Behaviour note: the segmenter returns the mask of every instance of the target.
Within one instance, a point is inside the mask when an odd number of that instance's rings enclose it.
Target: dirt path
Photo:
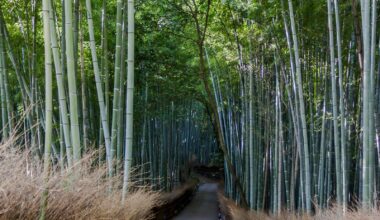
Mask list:
[[[175,220],[218,220],[218,208],[217,193],[218,187],[217,183],[203,183],[199,188],[196,194],[190,203],[178,216],[173,219]]]

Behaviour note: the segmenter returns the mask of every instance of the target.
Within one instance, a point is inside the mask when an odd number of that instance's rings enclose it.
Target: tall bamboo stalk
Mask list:
[[[6,140],[9,136],[9,131],[7,123],[8,122],[7,113],[6,97],[5,92],[5,81],[4,79],[6,74],[5,53],[4,45],[3,40],[4,40],[2,28],[2,24],[0,22],[0,91],[1,115],[2,129],[1,127],[2,134],[2,138]]]
[[[42,192],[41,205],[40,220],[46,219],[45,218],[48,196],[48,190],[47,186],[50,170],[50,155],[52,140],[52,120],[53,116],[52,77],[52,69],[51,48],[49,16],[49,12],[50,4],[49,0],[43,0],[43,16],[44,38],[45,66],[45,133],[44,156],[44,186]]]
[[[292,34],[293,38],[294,49],[296,68],[296,73],[298,92],[298,96],[299,102],[302,131],[303,140],[304,168],[305,192],[304,192],[306,199],[306,210],[309,214],[311,211],[311,192],[310,185],[311,181],[310,172],[309,151],[308,142],[307,128],[306,119],[304,99],[302,84],[301,67],[299,54],[297,34],[296,31],[294,15],[293,8],[292,0],[288,0],[291,25]]]
[[[335,15],[336,27],[336,37],[338,57],[338,64],[339,86],[339,100],[340,122],[340,130],[341,158],[342,180],[342,200],[343,210],[346,211],[347,207],[347,203],[348,195],[347,190],[348,190],[347,167],[346,163],[347,159],[346,156],[347,152],[346,147],[346,123],[344,103],[344,96],[343,73],[343,68],[341,43],[341,33],[340,22],[339,7],[338,0],[334,0]]]
[[[340,155],[341,149],[339,143],[340,143],[340,139],[338,127],[338,121],[337,98],[336,84],[335,63],[335,50],[334,46],[333,23],[333,11],[331,8],[332,0],[327,0],[328,12],[328,17],[329,37],[330,59],[330,68],[332,95],[333,118],[334,130],[334,145],[335,157],[336,179],[336,186],[337,198],[338,204],[342,204],[342,184],[341,161],[341,153]]]
[[[102,40],[102,45],[101,70],[101,74],[104,79],[105,106],[106,106],[107,122],[109,124],[109,111],[110,105],[109,90],[109,75],[108,62],[109,64],[108,57],[108,35],[107,30],[108,32],[107,25],[108,27],[107,10],[107,0],[103,0],[102,7]]]
[[[369,123],[368,125],[369,129],[368,141],[369,153],[368,151],[369,159],[369,180],[370,182],[369,195],[372,202],[376,200],[377,194],[375,188],[375,156],[374,152],[375,146],[375,119],[374,115],[375,109],[374,99],[375,89],[375,65],[376,67],[375,59],[376,53],[375,55],[376,41],[377,43],[376,37],[377,15],[377,0],[372,0],[371,25],[371,31],[370,62],[370,88],[368,96],[369,101],[368,105]]]
[[[132,160],[133,142],[133,110],[134,102],[133,104],[134,92],[134,73],[135,51],[135,17],[134,0],[128,0],[128,59],[128,77],[126,97],[127,98],[126,103],[126,123],[125,146],[124,171],[123,192],[122,196],[122,200],[124,203],[128,187],[128,181],[130,181],[130,176]]]
[[[363,66],[363,129],[363,167],[362,176],[363,180],[362,189],[362,196],[363,206],[366,208],[370,208],[372,203],[371,194],[370,195],[372,185],[370,177],[370,159],[371,155],[370,134],[370,122],[371,118],[370,113],[370,107],[369,103],[370,101],[371,83],[370,78],[371,57],[370,50],[371,46],[370,33],[370,0],[361,0],[362,16],[363,38],[363,53],[364,51],[363,61],[364,65]]]
[[[116,152],[116,150],[118,129],[121,124],[119,120],[120,112],[120,105],[119,107],[120,101],[119,102],[120,94],[120,78],[121,56],[122,34],[122,29],[123,13],[124,9],[123,8],[124,4],[123,4],[122,0],[117,0],[117,4],[116,27],[116,37],[115,60],[114,82],[113,103],[112,117],[111,134],[111,148],[110,155],[113,160]],[[113,166],[112,169],[113,171]]]
[[[74,49],[73,34],[73,25],[72,0],[64,0],[65,14],[65,26],[66,30],[65,34],[67,67],[68,85],[69,90],[70,116],[71,135],[73,150],[73,163],[78,162],[81,156],[80,135],[79,121],[78,114],[78,104],[77,91],[75,71]]]
[[[255,185],[256,185],[254,180],[255,176],[254,177],[256,167],[254,165],[255,158],[254,157],[254,125],[253,104],[254,92],[253,85],[254,81],[253,62],[251,40],[250,38],[249,43],[250,58],[249,75],[249,96],[248,94],[249,102],[249,147],[248,145],[249,151],[249,189],[250,187],[249,194],[249,199],[250,209],[254,208],[255,192]]]
[[[55,24],[54,14],[50,3],[50,9],[51,13],[49,13],[50,27],[49,25],[50,30],[51,44],[55,68],[56,77],[58,90],[59,108],[60,115],[62,123],[63,129],[64,141],[66,149],[66,153],[68,165],[70,168],[73,164],[72,157],[72,150],[71,141],[70,134],[71,136],[70,129],[67,107],[66,92],[64,86],[64,80],[63,78],[61,61],[58,49],[58,45],[56,33]]]
[[[89,136],[89,125],[88,110],[87,89],[87,80],[85,72],[84,53],[83,38],[83,32],[82,27],[79,31],[79,45],[80,43],[79,49],[80,63],[81,83],[81,88],[82,108],[82,119],[83,135],[83,139],[84,151],[87,151],[90,143]],[[79,25],[83,24],[82,23],[82,12],[79,12]]]
[[[99,69],[97,57],[96,53],[96,49],[94,33],[94,29],[92,15],[91,0],[86,0],[87,19],[90,39],[90,45],[93,65],[97,92],[98,104],[100,109],[101,121],[102,128],[105,141],[107,160],[108,165],[109,175],[112,175],[112,161],[110,141],[110,137],[109,126],[107,118],[106,109],[104,98],[103,88]]]

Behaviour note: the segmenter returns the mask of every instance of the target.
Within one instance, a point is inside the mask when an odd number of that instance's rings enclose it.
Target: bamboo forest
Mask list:
[[[371,220],[380,219],[380,26],[380,3],[376,0],[0,0],[0,220],[15,219],[159,219],[191,220],[350,219]]]

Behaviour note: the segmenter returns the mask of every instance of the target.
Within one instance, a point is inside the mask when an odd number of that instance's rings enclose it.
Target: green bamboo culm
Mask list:
[[[369,122],[368,127],[369,125],[369,129],[368,142],[369,150],[368,154],[369,158],[369,180],[370,182],[369,195],[371,202],[371,209],[375,203],[377,196],[375,180],[377,176],[375,172],[378,172],[375,167],[375,137],[376,137],[375,119],[374,115],[375,111],[374,96],[375,98],[375,68],[376,64],[375,60],[376,40],[377,14],[377,0],[372,0],[371,25],[371,36],[370,59],[370,88],[368,97],[369,101],[368,106]]]
[[[110,176],[112,176],[114,168],[112,162],[115,156],[117,146],[117,139],[118,129],[121,124],[119,120],[120,108],[119,103],[120,105],[119,97],[120,99],[120,69],[122,64],[121,59],[121,55],[122,33],[123,7],[123,0],[118,0],[117,3],[116,26],[116,38],[115,59],[114,82],[114,89],[112,117],[111,134],[111,151],[110,149],[111,164],[112,164]]]
[[[112,158],[110,154],[111,151],[110,146],[110,135],[109,128],[106,111],[106,106],[105,104],[103,88],[99,68],[98,61],[96,53],[96,49],[93,24],[92,15],[91,0],[86,0],[86,4],[87,16],[88,25],[90,41],[90,45],[93,65],[95,78],[97,94],[100,111],[102,128],[105,141],[108,169],[110,175],[112,172]]]
[[[66,30],[65,34],[66,50],[67,72],[68,82],[69,99],[70,109],[70,119],[71,135],[73,150],[73,163],[78,162],[81,156],[80,139],[80,134],[78,113],[78,109],[77,90],[76,83],[75,70],[73,32],[73,25],[72,0],[64,0],[65,16],[65,26]]]
[[[57,82],[59,103],[60,115],[62,122],[64,142],[65,143],[66,151],[67,162],[69,167],[73,166],[71,140],[70,127],[68,115],[68,111],[66,99],[66,93],[64,85],[64,79],[62,71],[62,67],[60,55],[58,47],[57,36],[55,29],[55,24],[54,13],[50,3],[50,11],[49,15],[50,21],[50,28],[51,44],[52,50],[55,69],[55,73]]]
[[[373,101],[374,95],[374,61],[376,41],[376,1],[372,0],[372,20],[371,17],[371,5],[370,0],[361,1],[363,41],[363,114],[363,123],[362,127],[363,137],[363,158],[362,162],[363,170],[362,176],[363,180],[362,187],[362,201],[364,209],[371,209],[373,205],[374,195],[374,143],[374,109]]]
[[[1,111],[2,131],[3,136],[6,140],[9,136],[9,132],[7,124],[8,119],[7,114],[7,110],[5,90],[5,78],[6,72],[5,55],[4,42],[4,38],[2,29],[2,25],[0,22],[0,93],[1,99],[0,97]]]
[[[1,91],[4,96],[5,101],[5,105],[3,100],[1,100],[1,103],[5,106],[1,108],[3,109],[4,107],[6,114],[6,123],[7,121],[6,127],[3,127],[3,131],[4,135],[5,138],[10,136],[10,135],[13,130],[12,112],[11,105],[11,101],[9,95],[8,73],[6,66],[6,58],[7,52],[6,54],[5,35],[5,23],[3,23],[2,13],[0,8],[0,63],[0,72],[2,79],[2,91]]]
[[[124,140],[125,128],[125,124],[123,123],[125,120],[125,110],[124,108],[126,104],[126,100],[125,96],[126,92],[126,78],[127,73],[126,69],[127,67],[126,63],[128,58],[126,53],[128,37],[127,38],[128,13],[124,12],[122,18],[122,40],[120,52],[121,53],[120,60],[121,63],[120,68],[119,81],[120,85],[119,96],[118,100],[119,100],[118,120],[120,123],[118,126],[116,137],[116,159],[118,162],[116,165],[116,172],[119,172],[121,170],[120,167],[123,163],[119,163],[123,157],[122,153],[123,151],[122,144]],[[125,0],[124,4],[123,9],[127,10],[127,3]]]
[[[83,148],[84,152],[88,152],[90,142],[89,138],[90,130],[89,109],[88,104],[88,99],[87,92],[88,90],[86,73],[85,68],[84,44],[83,33],[83,28],[80,28],[79,35],[79,41],[80,45],[79,49],[80,59],[80,64],[81,86],[81,95],[82,99],[81,101],[82,107],[81,105],[82,113],[82,120],[83,142]],[[83,15],[81,11],[79,14],[80,27],[83,24],[82,19]]]
[[[308,140],[307,128],[306,119],[304,99],[302,84],[301,67],[300,58],[299,54],[298,41],[294,16],[292,0],[288,0],[291,25],[293,40],[294,51],[296,68],[296,81],[298,90],[298,94],[300,114],[302,131],[303,143],[303,154],[304,165],[303,163],[304,169],[304,174],[305,193],[304,191],[306,205],[306,209],[307,213],[311,213],[311,189],[310,164]]]
[[[253,64],[252,57],[250,57],[249,79],[249,96],[248,94],[249,101],[249,146],[248,144],[249,152],[249,189],[250,187],[249,194],[249,198],[250,208],[253,209],[255,204],[256,196],[255,191],[256,193],[256,180],[255,182],[256,170],[254,164],[255,160],[254,155],[254,122],[254,115],[253,111],[254,103],[254,91],[253,87],[254,79]],[[249,46],[250,54],[252,54],[251,38],[249,41]]]
[[[102,31],[101,44],[102,48],[101,67],[101,75],[104,79],[104,89],[105,101],[107,120],[108,125],[109,123],[109,110],[110,106],[109,89],[110,91],[109,84],[110,76],[108,66],[109,62],[107,57],[108,53],[108,40],[107,33],[108,29],[107,28],[108,23],[107,16],[107,0],[103,0],[102,7],[102,19],[101,17],[102,23],[101,21]]]
[[[128,181],[130,180],[130,176],[132,160],[133,138],[133,110],[134,102],[133,104],[134,92],[134,74],[135,50],[134,46],[135,42],[135,17],[134,0],[128,0],[128,52],[128,69],[127,71],[128,75],[126,103],[126,122],[125,145],[124,170],[123,187],[122,198],[122,202],[124,202],[128,188]]]
[[[329,41],[330,55],[330,70],[332,94],[333,119],[334,129],[334,143],[335,157],[336,179],[336,183],[337,201],[339,205],[342,205],[342,183],[340,151],[341,151],[339,131],[338,122],[338,117],[337,94],[336,84],[335,61],[335,50],[334,46],[333,23],[333,12],[332,7],[331,9],[332,4],[331,0],[327,0],[328,14]]]
[[[340,122],[340,142],[341,162],[342,184],[342,204],[344,213],[347,209],[348,189],[347,168],[346,163],[347,159],[346,142],[346,125],[345,127],[346,121],[345,116],[344,99],[345,93],[344,95],[343,74],[342,49],[341,35],[340,20],[339,9],[339,5],[338,0],[334,0],[335,15],[336,27],[336,38],[338,58],[338,62],[339,92],[339,100]]]
[[[363,47],[364,51],[363,62],[364,62],[363,67],[363,129],[362,127],[363,133],[363,171],[362,175],[363,180],[362,187],[362,199],[364,208],[370,209],[371,205],[370,190],[371,185],[369,165],[370,147],[369,135],[370,131],[369,122],[370,118],[369,111],[369,106],[370,80],[370,18],[370,0],[362,0],[361,3],[362,16],[363,38]]]
[[[53,102],[52,93],[53,95],[52,86],[52,70],[51,45],[49,17],[50,0],[43,0],[43,7],[42,11],[43,15],[44,38],[45,70],[45,132],[44,155],[44,164],[43,177],[44,183],[41,197],[40,214],[39,220],[44,220],[46,215],[47,204],[48,198],[48,185],[50,169],[50,156],[52,140],[52,129],[53,107]]]

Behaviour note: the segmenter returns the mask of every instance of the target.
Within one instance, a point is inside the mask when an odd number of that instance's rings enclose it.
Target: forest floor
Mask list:
[[[218,215],[218,198],[217,194],[218,190],[218,183],[204,183],[199,186],[198,191],[190,203],[178,216],[173,219],[176,220],[195,220],[193,219],[202,220],[213,220],[217,219]]]

